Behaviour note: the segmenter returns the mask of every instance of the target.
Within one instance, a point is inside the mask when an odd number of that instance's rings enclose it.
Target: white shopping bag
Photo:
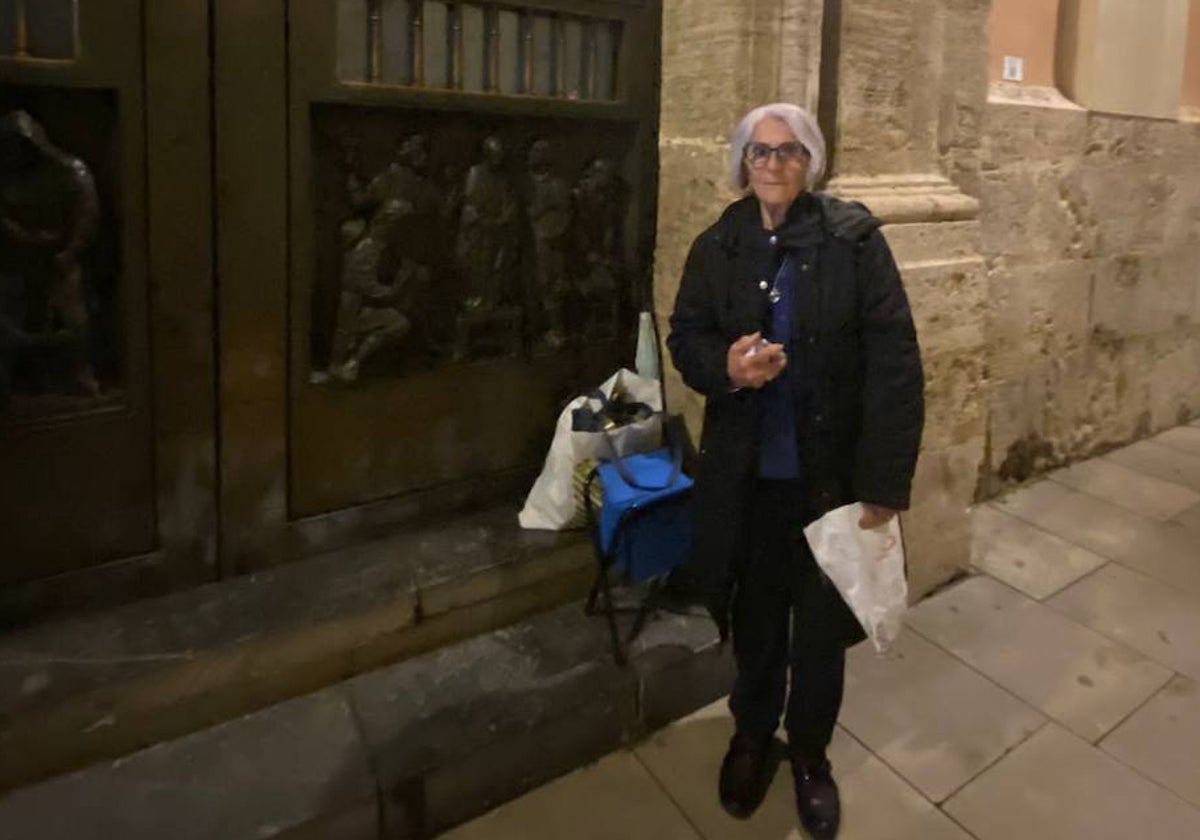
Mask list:
[[[572,431],[572,411],[588,402],[588,396],[580,396],[572,400],[560,414],[553,439],[541,473],[533,486],[519,515],[519,523],[523,528],[559,530],[568,527],[575,517],[576,500],[573,491],[573,472],[575,465],[587,458],[607,457],[612,453],[603,439],[606,434],[619,456],[650,451],[660,446],[662,441],[662,399],[660,381],[639,376],[623,367],[599,387],[605,398],[611,398],[616,390],[624,401],[643,403],[656,413],[646,419],[620,426],[607,433]]]
[[[885,654],[898,637],[907,603],[904,551],[898,515],[885,525],[872,529],[860,529],[859,521],[863,514],[863,504],[855,503],[832,510],[805,528],[805,535],[818,564],[834,584],[870,638],[877,652]]]

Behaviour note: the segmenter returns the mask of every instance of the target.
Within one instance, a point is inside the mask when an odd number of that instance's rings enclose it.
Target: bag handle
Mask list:
[[[660,486],[648,485],[637,481],[624,463],[607,431],[601,432],[604,445],[608,452],[608,462],[612,464],[617,473],[626,484],[636,489],[647,491],[663,490],[673,485],[681,472],[683,456],[683,448],[674,441],[669,439],[673,437],[665,418],[662,426],[664,441],[671,454],[671,469],[667,481]]]

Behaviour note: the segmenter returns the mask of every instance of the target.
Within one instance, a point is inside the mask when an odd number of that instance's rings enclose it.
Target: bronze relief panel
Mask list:
[[[317,105],[314,111],[314,157],[317,183],[316,222],[318,273],[313,295],[311,383],[354,383],[364,376],[394,377],[451,364],[503,357],[536,357],[576,346],[616,342],[629,302],[633,264],[625,231],[630,209],[630,188],[620,171],[633,139],[630,125],[615,121],[511,119]]]

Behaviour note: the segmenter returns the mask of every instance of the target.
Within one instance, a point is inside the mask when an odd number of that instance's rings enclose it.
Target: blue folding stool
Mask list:
[[[608,621],[614,656],[620,665],[625,659],[616,622],[616,612],[635,612],[636,616],[628,641],[636,637],[653,607],[652,599],[657,587],[653,582],[650,591],[636,607],[614,607],[608,573],[614,568],[625,582],[659,581],[686,558],[690,545],[691,522],[689,506],[693,481],[680,470],[681,453],[664,448],[647,453],[631,455],[602,462],[590,474],[583,495],[597,563],[597,574],[585,608],[588,614],[604,612]],[[591,499],[591,485],[596,479],[602,483],[601,505],[598,516]],[[597,599],[603,595],[603,606],[597,609]]]

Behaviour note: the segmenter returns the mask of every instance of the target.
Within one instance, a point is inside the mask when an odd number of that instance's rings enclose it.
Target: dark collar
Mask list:
[[[860,203],[842,201],[824,193],[805,192],[796,199],[789,209],[783,224],[774,232],[781,247],[791,249],[819,245],[829,237],[837,237],[856,243],[882,224]],[[751,195],[728,206],[717,224],[719,240],[728,251],[736,252],[744,245],[763,240],[764,234],[758,201]]]
[[[784,221],[773,233],[778,239],[779,246],[783,248],[797,248],[816,245],[820,243],[826,232],[820,203],[813,194],[806,192],[798,197],[789,208]],[[751,195],[736,202],[728,207],[718,223],[721,242],[730,250],[737,251],[747,244],[764,240],[767,234],[762,225],[761,211],[757,199]]]

